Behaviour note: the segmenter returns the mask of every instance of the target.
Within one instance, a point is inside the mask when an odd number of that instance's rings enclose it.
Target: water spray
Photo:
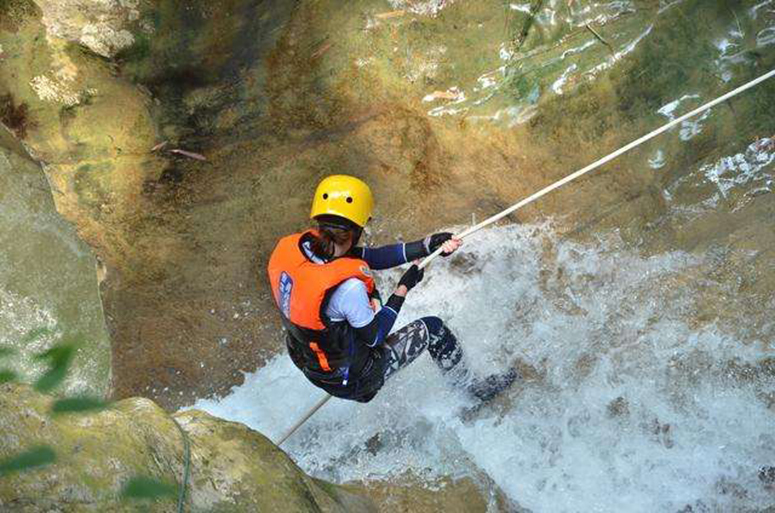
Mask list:
[[[587,166],[557,181],[476,225],[471,227],[456,235],[455,238],[464,239],[486,227],[491,225],[504,218],[521,208],[536,201],[545,195],[615,159],[687,120],[700,114],[742,93],[775,76],[775,69],[719,97],[684,115],[677,118]],[[289,438],[333,396],[326,394],[300,419],[282,435],[276,443],[279,447]],[[423,260],[418,267],[422,269],[428,266],[430,262],[441,254],[443,249],[439,248]]]

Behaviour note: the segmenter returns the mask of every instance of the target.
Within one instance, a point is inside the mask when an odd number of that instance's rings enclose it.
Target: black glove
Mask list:
[[[380,303],[382,303],[382,299],[379,290],[375,287],[373,291],[368,295],[369,299],[376,299],[380,301]]]
[[[425,238],[423,242],[425,247],[428,254],[432,253],[442,246],[442,244],[449,240],[453,237],[453,234],[449,232],[442,232],[440,233],[433,234]],[[450,255],[452,253],[442,253],[441,255],[445,257]]]
[[[413,288],[423,279],[424,275],[424,270],[419,269],[418,265],[412,265],[404,274],[400,280],[398,284],[399,286],[404,285],[409,291]]]
[[[404,252],[406,257],[406,261],[408,262],[429,256],[432,252],[439,248],[443,243],[452,238],[453,234],[448,232],[444,232],[430,235],[424,239],[408,243],[405,244]],[[448,256],[449,254],[442,253],[442,256]]]
[[[383,303],[381,296],[378,289],[377,290],[376,286],[372,293],[370,293],[368,297],[371,300],[375,299],[379,302],[380,306],[384,304]]]

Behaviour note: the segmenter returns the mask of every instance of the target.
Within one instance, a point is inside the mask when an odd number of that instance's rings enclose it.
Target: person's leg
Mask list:
[[[405,367],[417,358],[428,346],[430,339],[430,334],[426,325],[421,320],[417,320],[392,333],[385,339],[385,347],[387,362],[385,366],[385,381],[392,376],[400,369]]]
[[[439,317],[424,317],[405,326],[386,338],[387,362],[385,369],[386,380],[413,361],[427,348],[429,353],[442,372],[454,385],[462,388],[481,400],[489,400],[511,384],[519,375],[513,370],[479,379],[473,377],[463,359],[463,351],[455,336]]]
[[[420,320],[426,325],[429,334],[428,351],[442,372],[452,385],[463,389],[475,397],[483,401],[488,401],[510,386],[519,376],[516,370],[512,369],[500,374],[494,374],[481,378],[475,377],[468,367],[465,361],[462,347],[453,333],[438,317],[425,317]]]
[[[387,337],[385,343],[388,350],[385,378],[392,376],[395,372],[411,363],[427,348],[431,356],[443,372],[450,370],[458,364],[462,358],[462,350],[453,334],[438,317],[423,317],[403,327]]]
[[[431,356],[441,370],[446,373],[456,368],[462,368],[463,351],[455,336],[443,322],[439,317],[425,317],[420,320],[426,325],[429,335],[428,349]]]

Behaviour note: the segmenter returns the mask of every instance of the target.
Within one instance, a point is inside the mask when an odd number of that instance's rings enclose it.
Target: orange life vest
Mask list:
[[[370,293],[374,291],[375,286],[368,264],[360,258],[342,257],[321,264],[310,261],[301,246],[304,237],[314,231],[287,236],[280,240],[271,255],[268,267],[268,273],[274,299],[281,312],[284,324],[289,333],[288,348],[292,359],[299,368],[317,373],[333,373],[342,368],[347,370],[356,363],[358,348],[354,347],[352,328],[345,322],[332,323],[325,314],[325,309],[331,294],[340,284],[349,279],[356,278],[363,282]]]

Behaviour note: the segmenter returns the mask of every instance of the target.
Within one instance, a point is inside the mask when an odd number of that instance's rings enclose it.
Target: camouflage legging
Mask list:
[[[462,358],[462,352],[455,337],[438,317],[424,317],[405,326],[388,336],[385,341],[386,363],[384,375],[386,380],[413,361],[427,348],[432,358],[443,371],[451,370]]]

